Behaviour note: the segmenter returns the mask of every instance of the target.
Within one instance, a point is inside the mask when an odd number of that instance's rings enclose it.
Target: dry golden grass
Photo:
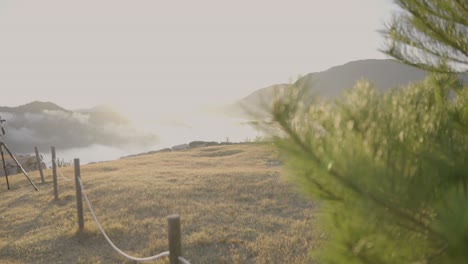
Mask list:
[[[200,148],[184,151],[161,153],[96,164],[81,166],[82,181],[98,217],[109,236],[118,247],[133,255],[143,257],[153,255],[167,250],[167,216],[174,213],[181,214],[183,249],[185,258],[193,263],[310,263],[308,252],[316,247],[319,235],[311,230],[317,208],[308,200],[303,198],[280,178],[280,167],[268,167],[268,160],[275,158],[271,147],[258,145],[233,145]],[[68,182],[59,177],[59,200],[54,202],[51,171],[47,170],[45,184],[41,184],[38,173],[31,174],[40,189],[39,193],[34,191],[23,175],[11,176],[12,191],[7,191],[4,183],[0,185],[0,263],[133,263],[119,256],[107,243],[97,229],[85,205],[85,233],[77,233],[76,207],[74,182]],[[63,168],[65,176],[73,178],[73,167]],[[166,259],[156,263],[167,263]]]

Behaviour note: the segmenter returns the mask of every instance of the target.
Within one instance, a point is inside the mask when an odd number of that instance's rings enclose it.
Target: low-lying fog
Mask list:
[[[223,142],[227,141],[236,142],[252,140],[261,134],[245,122],[247,118],[234,117],[215,111],[198,111],[194,110],[175,113],[144,113],[133,112],[121,113],[128,121],[122,121],[97,119],[85,112],[77,112],[45,111],[41,113],[22,113],[18,114],[1,113],[7,120],[5,127],[7,134],[4,139],[13,152],[20,154],[32,154],[34,146],[38,146],[46,162],[50,161],[50,146],[55,146],[57,150],[57,157],[66,161],[71,161],[75,158],[80,158],[82,164],[101,161],[117,159],[123,156],[171,147],[197,140]]]

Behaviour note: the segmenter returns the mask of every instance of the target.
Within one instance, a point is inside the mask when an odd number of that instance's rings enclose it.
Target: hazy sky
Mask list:
[[[166,107],[168,112],[175,108],[185,109],[196,104],[221,103],[234,100],[244,96],[255,90],[272,84],[286,82],[300,74],[323,70],[353,60],[385,57],[377,51],[382,41],[381,36],[376,32],[390,15],[392,5],[390,0],[239,0],[233,1],[211,0],[182,1],[64,0],[0,0],[0,105],[19,105],[35,100],[52,101],[67,108],[83,108],[105,103],[130,110],[151,112]]]

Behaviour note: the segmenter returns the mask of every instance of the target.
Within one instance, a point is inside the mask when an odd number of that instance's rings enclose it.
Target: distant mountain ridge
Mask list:
[[[44,111],[58,111],[71,112],[53,103],[49,102],[47,102],[35,101],[24,105],[21,105],[16,107],[12,107],[0,106],[0,112],[21,113],[41,113]]]
[[[338,96],[345,89],[352,88],[357,81],[361,79],[366,79],[375,85],[378,90],[385,91],[392,88],[401,86],[424,79],[428,74],[427,72],[414,67],[403,64],[395,60],[387,59],[380,60],[376,59],[369,59],[350,62],[343,65],[333,67],[321,72],[310,73],[298,79],[295,84],[301,87],[305,87],[310,90],[313,94],[323,98],[333,98]],[[259,106],[271,103],[276,91],[286,88],[289,84],[276,84],[258,90],[245,97],[237,102],[238,107],[244,107],[258,110]],[[459,76],[462,82],[468,85],[468,72]]]

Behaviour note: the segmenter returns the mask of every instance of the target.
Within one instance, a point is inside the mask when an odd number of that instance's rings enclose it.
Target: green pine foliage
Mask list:
[[[383,32],[388,41],[386,46],[383,51],[393,57],[408,64],[431,71],[442,72],[466,72],[468,68],[468,0],[395,0],[395,3],[401,8],[401,12],[398,12],[393,22],[389,24]],[[440,67],[442,63],[445,67]]]
[[[321,202],[319,224],[327,237],[321,249],[312,255],[321,263],[468,263],[468,87],[463,87],[452,73],[466,72],[468,65],[468,3],[464,0],[394,0],[401,8],[394,20],[383,32],[388,43],[383,52],[403,62],[435,73],[423,81],[382,93],[365,81],[361,81],[335,101],[310,101],[310,92],[303,88],[291,86],[275,103],[272,112],[274,123],[280,128],[276,138],[276,143],[286,160],[290,176],[302,190]]]
[[[468,263],[468,87],[462,87],[453,75],[433,74],[424,81],[382,93],[366,81],[361,81],[335,101],[302,100],[308,92],[301,88],[292,86],[275,102],[272,113],[274,121],[282,131],[277,134],[276,142],[288,167],[290,176],[302,190],[321,202],[319,225],[327,237],[320,251],[312,253],[319,263]]]

